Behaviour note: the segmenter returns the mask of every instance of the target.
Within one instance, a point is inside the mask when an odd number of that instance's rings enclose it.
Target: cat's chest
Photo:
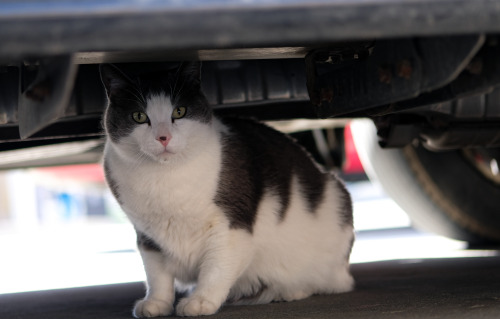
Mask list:
[[[111,153],[108,159],[112,165],[110,175],[117,187],[121,206],[135,225],[143,225],[166,224],[174,218],[178,220],[194,218],[200,219],[212,212],[215,206],[213,202],[217,189],[220,167],[220,155],[213,151],[210,156],[204,156],[192,161],[171,167],[157,163],[151,163],[135,166],[122,161]]]
[[[122,206],[135,228],[150,237],[183,266],[189,269],[196,266],[196,258],[204,248],[210,233],[218,226],[223,226],[225,220],[213,200],[217,188],[220,163],[218,159],[205,156],[203,163],[192,165],[186,165],[173,171],[169,170],[161,171],[162,165],[156,166],[144,166],[135,170],[133,174],[120,176],[117,180]]]
[[[204,165],[201,167],[186,167],[181,170],[162,172],[161,170],[147,169],[141,172],[141,176],[129,179],[123,179],[124,187],[128,188],[128,193],[131,197],[130,204],[140,209],[135,203],[142,203],[145,209],[167,211],[171,214],[184,214],[186,210],[198,210],[202,207],[208,205],[212,200],[217,187],[218,176],[217,175],[218,167],[214,165]]]

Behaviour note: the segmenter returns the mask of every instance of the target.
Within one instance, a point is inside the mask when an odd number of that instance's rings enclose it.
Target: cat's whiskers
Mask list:
[[[136,87],[136,91],[140,94],[139,95],[141,98],[142,103],[144,103],[144,105],[147,105],[146,99],[144,95],[144,93],[142,89],[140,89],[141,85],[141,83],[140,78],[138,81],[138,85],[140,86]]]
[[[177,84],[179,80],[179,75],[180,67],[176,72],[174,76],[175,80],[173,90],[171,87],[171,96],[173,99],[175,92],[175,90],[177,86]]]
[[[136,98],[136,100],[130,99],[125,98],[124,100],[128,100],[141,103],[145,106],[147,104],[145,99],[142,93],[138,88],[134,87],[133,86],[134,90],[129,89],[131,88],[126,88],[125,90],[134,97]]]
[[[169,83],[170,95],[172,98],[173,96],[173,91],[175,87],[172,86],[172,83]]]
[[[136,147],[137,145],[137,143],[133,142],[120,141],[120,144],[125,145],[133,146]]]
[[[180,96],[185,85],[186,81],[183,81],[182,85],[181,86],[177,92],[174,91],[172,98],[173,97]]]
[[[122,98],[122,100],[126,101],[130,101],[134,103],[134,104],[138,102],[141,103],[142,103],[142,102],[135,99]]]
[[[148,156],[148,155],[140,151],[139,151],[134,155],[136,155],[134,159],[134,164],[132,167],[131,171],[135,171],[144,163]]]

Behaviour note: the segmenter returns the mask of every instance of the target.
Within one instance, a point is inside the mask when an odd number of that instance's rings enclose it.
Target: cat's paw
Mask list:
[[[312,294],[309,292],[303,291],[297,290],[299,291],[288,292],[284,294],[283,293],[282,300],[287,301],[292,301],[304,299],[310,297]]]
[[[342,293],[349,292],[353,290],[355,285],[355,282],[353,278],[350,274],[346,272],[347,273],[342,273],[335,277],[334,281],[333,292],[336,293]]]
[[[210,315],[216,313],[220,306],[221,305],[217,305],[210,301],[198,296],[194,296],[185,298],[180,301],[176,308],[176,314],[179,316],[191,316]]]
[[[142,318],[146,317],[149,318],[151,317],[166,316],[170,315],[173,311],[173,307],[171,303],[164,301],[152,299],[144,299],[137,301],[134,307],[133,314],[134,318]]]

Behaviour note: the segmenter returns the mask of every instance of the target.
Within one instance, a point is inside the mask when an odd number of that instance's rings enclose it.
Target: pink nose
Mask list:
[[[171,138],[166,136],[160,136],[156,138],[162,145],[166,147],[168,144]]]

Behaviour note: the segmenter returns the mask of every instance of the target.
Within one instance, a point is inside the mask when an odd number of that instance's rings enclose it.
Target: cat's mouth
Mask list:
[[[166,149],[164,149],[161,153],[156,155],[157,159],[161,162],[167,162],[175,153],[170,150]]]
[[[162,149],[164,150],[144,150],[143,152],[152,160],[160,163],[164,163],[171,159],[175,154],[176,153],[171,150],[167,149]]]

